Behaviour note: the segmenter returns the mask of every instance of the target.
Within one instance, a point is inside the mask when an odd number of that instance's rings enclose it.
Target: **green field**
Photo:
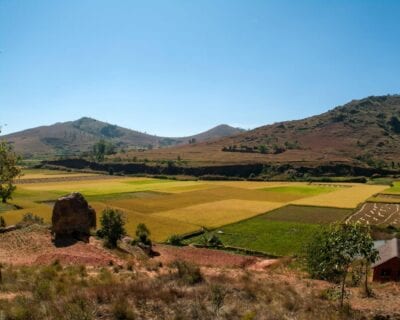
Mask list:
[[[289,256],[301,254],[305,243],[316,233],[320,226],[316,224],[297,223],[293,222],[276,221],[265,219],[268,214],[260,216],[251,219],[220,228],[223,234],[218,234],[224,245],[232,246],[254,250],[277,256]],[[201,243],[201,236],[189,240],[193,243]]]
[[[242,221],[270,212],[269,222],[289,223],[328,222],[342,219],[347,214],[347,210],[322,208],[318,209],[310,208],[306,210],[299,206],[294,209],[288,205],[300,202],[303,206],[312,205],[328,201],[330,207],[341,206],[344,201],[350,201],[351,207],[365,200],[384,187],[351,184],[347,189],[333,184],[325,185],[311,185],[307,183],[291,182],[214,181],[184,181],[146,178],[100,176],[92,174],[86,179],[85,174],[43,170],[25,170],[25,178],[30,183],[18,184],[16,193],[10,203],[21,208],[17,210],[12,206],[0,206],[0,213],[9,225],[19,221],[24,214],[29,212],[43,217],[45,221],[50,222],[52,213],[52,205],[57,198],[72,192],[81,192],[96,210],[99,219],[102,210],[109,207],[121,210],[126,218],[126,227],[129,235],[134,235],[137,224],[144,223],[151,229],[153,241],[163,241],[173,234],[183,234],[198,230],[202,227],[215,228]],[[79,179],[65,179],[79,174]],[[329,196],[328,200],[319,198]]]
[[[326,224],[337,221],[341,221],[352,213],[352,210],[322,207],[304,206],[288,205],[250,219],[238,222],[218,229],[219,233],[218,234],[224,245],[244,248],[262,252],[273,255],[284,256],[296,255],[301,254],[305,244],[320,227],[321,224]],[[192,243],[201,243],[202,235],[189,240]]]

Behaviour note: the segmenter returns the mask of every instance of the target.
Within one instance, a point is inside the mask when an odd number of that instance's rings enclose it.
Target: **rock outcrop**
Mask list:
[[[86,241],[89,239],[91,229],[96,227],[96,213],[94,209],[88,205],[88,203],[80,193],[72,193],[69,195],[58,199],[54,206],[52,217],[52,232],[56,237],[71,236]]]

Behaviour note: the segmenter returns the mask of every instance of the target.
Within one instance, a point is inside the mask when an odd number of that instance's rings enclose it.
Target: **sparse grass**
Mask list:
[[[258,279],[244,275],[230,277],[213,272],[213,277],[201,282],[202,276],[198,268],[179,262],[178,277],[167,271],[165,275],[156,274],[150,277],[145,274],[122,270],[117,273],[110,272],[111,268],[92,269],[89,277],[80,266],[66,267],[55,264],[49,266],[19,267],[6,267],[3,271],[3,281],[0,294],[0,313],[4,319],[54,320],[73,319],[126,319],[216,319],[228,319],[233,320],[262,318],[268,320],[285,318],[289,314],[295,314],[297,319],[326,319],[330,320],[361,319],[358,314],[350,310],[348,316],[343,316],[337,309],[335,303],[318,297],[319,291],[301,284],[301,290],[288,283],[282,283],[270,278]],[[1,298],[7,296],[12,298]]]

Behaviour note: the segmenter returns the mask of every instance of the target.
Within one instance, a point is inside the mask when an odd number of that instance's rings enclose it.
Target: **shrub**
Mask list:
[[[115,303],[112,308],[112,314],[114,319],[119,320],[134,320],[135,318],[134,314],[130,308],[128,303],[126,299],[124,298],[119,298]]]
[[[135,239],[137,243],[141,243],[146,245],[150,245],[150,247],[152,243],[150,237],[150,232],[146,225],[142,223],[139,223],[136,229],[136,239]]]
[[[176,246],[181,246],[183,245],[182,240],[182,238],[178,235],[173,235],[169,237],[167,241],[168,244]]]
[[[176,261],[171,265],[177,269],[177,274],[178,278],[182,280],[185,284],[192,285],[199,283],[203,281],[203,278],[199,267],[193,264],[182,261]]]
[[[225,289],[219,285],[212,285],[211,288],[210,297],[213,309],[215,314],[218,316],[221,308],[222,308],[224,303],[225,297],[227,293],[226,289]]]
[[[107,208],[103,212],[100,220],[101,228],[97,234],[102,236],[105,240],[105,244],[107,247],[114,248],[117,246],[117,242],[126,234],[125,227],[124,229],[125,222],[123,218],[123,214],[118,210],[111,209]]]
[[[43,225],[44,223],[44,219],[38,216],[31,213],[27,213],[23,215],[23,217],[19,223],[17,223],[17,226],[21,228],[30,226],[34,224]]]

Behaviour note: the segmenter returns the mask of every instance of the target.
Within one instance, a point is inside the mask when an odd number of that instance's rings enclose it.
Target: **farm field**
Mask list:
[[[363,204],[361,208],[353,214],[346,220],[349,222],[357,222],[365,224],[387,226],[391,225],[394,226],[400,226],[400,204],[384,203],[375,203],[369,202],[364,204]]]
[[[284,207],[274,210],[265,215],[265,219],[276,221],[280,221],[295,222],[304,223],[323,224],[330,223],[338,221],[342,221],[350,215],[353,211],[348,209],[308,206],[289,205]]]
[[[326,224],[337,221],[342,221],[353,212],[352,210],[336,208],[288,205],[271,211],[265,214],[229,225],[223,227],[218,229],[218,235],[224,245],[249,249],[279,256],[288,256],[300,254],[303,250],[305,244],[320,227],[321,224]],[[198,236],[188,240],[192,243],[202,243],[202,236]]]
[[[23,175],[18,179],[20,180],[37,179],[58,178],[76,176],[96,176],[96,174],[91,173],[87,173],[73,172],[57,170],[35,169],[26,169],[24,170],[23,171]]]
[[[355,184],[351,184],[350,188],[341,188],[331,193],[325,193],[310,197],[294,201],[291,203],[298,205],[306,205],[328,207],[332,207],[354,209],[361,203],[375,194],[384,191],[388,187],[383,185],[375,185]]]
[[[50,221],[54,202],[59,197],[72,192],[81,192],[96,210],[99,219],[102,210],[107,207],[113,207],[124,212],[126,219],[126,226],[129,234],[133,236],[137,223],[145,223],[150,228],[154,241],[165,241],[171,234],[184,234],[198,230],[202,227],[217,228],[271,212],[270,223],[307,223],[312,222],[324,223],[331,220],[342,219],[350,213],[346,210],[334,209],[343,207],[343,202],[346,202],[345,208],[354,208],[372,195],[387,188],[386,186],[373,186],[352,184],[347,187],[333,184],[325,185],[311,185],[307,183],[293,182],[210,181],[185,181],[132,177],[94,176],[90,175],[79,180],[64,180],[65,177],[75,176],[75,173],[41,170],[31,170],[26,172],[25,177],[42,177],[19,185],[10,204],[17,206],[22,209],[16,210],[14,206],[0,206],[0,213],[9,225],[19,221],[24,214],[29,212],[43,217],[46,221]],[[323,208],[317,211],[310,207],[303,209],[297,205],[333,207],[331,209]],[[44,177],[59,177],[60,181],[48,180],[40,180]],[[291,211],[294,203],[301,214]]]

